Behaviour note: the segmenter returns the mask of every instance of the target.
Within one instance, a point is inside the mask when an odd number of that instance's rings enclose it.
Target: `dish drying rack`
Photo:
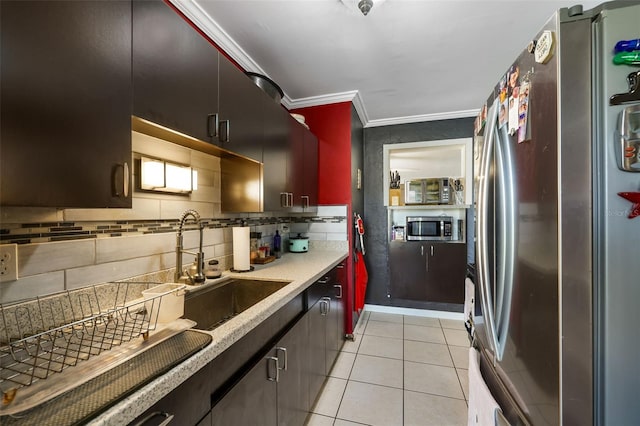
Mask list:
[[[38,298],[12,305],[0,305],[0,390],[2,394],[2,406],[7,406],[14,400],[18,390],[36,383],[79,363],[139,337],[146,341],[156,326],[162,297],[182,289],[177,289],[143,299],[142,292],[158,283],[121,282],[98,285]]]

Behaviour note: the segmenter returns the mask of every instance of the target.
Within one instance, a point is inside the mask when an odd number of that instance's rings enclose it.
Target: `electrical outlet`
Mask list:
[[[0,282],[13,281],[18,279],[18,267],[17,248],[17,244],[7,244],[3,245],[0,245]]]

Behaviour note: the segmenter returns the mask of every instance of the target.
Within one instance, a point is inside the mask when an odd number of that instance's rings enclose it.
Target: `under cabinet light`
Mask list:
[[[153,190],[157,188],[165,188],[165,181],[164,162],[161,161],[142,157],[141,160],[141,175],[142,189]]]
[[[141,157],[141,189],[153,191],[175,193],[189,193],[197,189],[197,171],[190,167],[155,159],[145,157]]]

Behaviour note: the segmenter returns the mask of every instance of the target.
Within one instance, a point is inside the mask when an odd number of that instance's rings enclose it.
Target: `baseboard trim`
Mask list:
[[[426,317],[457,320],[464,321],[464,314],[462,313],[419,309],[389,306],[365,304],[364,309],[365,311],[397,314],[406,315]]]

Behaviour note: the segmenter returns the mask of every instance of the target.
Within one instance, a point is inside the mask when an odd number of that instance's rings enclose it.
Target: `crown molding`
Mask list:
[[[351,102],[353,105],[362,123],[368,122],[368,115],[360,94],[357,90],[351,91],[311,97],[296,99],[291,99],[285,95],[282,102],[285,107],[290,110],[294,109],[311,107],[315,106],[326,105],[343,102]]]
[[[196,0],[168,0],[190,20],[229,56],[241,66],[244,70],[259,73],[269,77],[260,66],[260,65],[251,58],[218,24],[212,17],[203,10]]]
[[[470,109],[472,110],[451,111],[453,112],[426,114],[411,116],[389,118],[385,119],[379,119],[367,121],[364,126],[365,128],[405,124],[422,122],[474,117],[478,115],[480,109]]]

